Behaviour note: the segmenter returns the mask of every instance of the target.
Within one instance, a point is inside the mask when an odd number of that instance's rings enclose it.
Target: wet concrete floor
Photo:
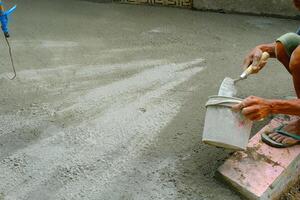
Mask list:
[[[205,145],[201,142],[201,137],[205,113],[204,105],[208,96],[215,95],[224,77],[229,76],[234,78],[240,74],[243,57],[255,45],[266,42],[272,42],[280,35],[297,29],[298,21],[261,17],[218,14],[173,8],[138,6],[71,0],[60,1],[32,0],[16,0],[9,3],[18,3],[18,8],[11,21],[11,43],[14,53],[18,77],[13,81],[6,79],[11,69],[4,39],[1,38],[0,101],[0,199],[195,199],[219,199],[230,200],[241,199],[228,186],[215,179],[214,175],[217,168],[230,152]],[[271,61],[261,73],[239,84],[239,97],[254,95],[270,98],[279,98],[294,94],[290,77],[276,61]],[[254,132],[261,125],[256,125]]]

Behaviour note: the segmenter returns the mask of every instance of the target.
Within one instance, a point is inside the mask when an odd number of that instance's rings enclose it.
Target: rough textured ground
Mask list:
[[[300,182],[298,181],[291,189],[286,192],[281,196],[280,200],[296,200],[300,199]]]
[[[10,2],[19,6],[11,24],[12,35],[11,40],[18,73],[17,79],[13,81],[7,79],[10,65],[4,40],[0,40],[1,57],[0,66],[0,199],[39,199],[215,199],[234,200],[240,198],[225,185],[215,179],[214,174],[217,168],[228,155],[226,151],[205,145],[200,142],[205,113],[204,105],[208,96],[216,94],[219,86],[225,76],[239,76],[242,57],[255,45],[264,42],[271,42],[283,33],[296,30],[298,25],[297,21],[268,18],[204,13],[189,10],[112,4],[101,4],[84,1],[70,1],[22,0]],[[239,96],[244,97],[251,94],[271,98],[277,98],[293,94],[290,77],[280,65],[273,61],[260,74],[239,84]]]

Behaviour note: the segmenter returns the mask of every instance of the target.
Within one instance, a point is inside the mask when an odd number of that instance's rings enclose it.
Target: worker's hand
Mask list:
[[[257,73],[265,66],[267,62],[265,61],[260,61],[262,56],[263,52],[259,47],[260,46],[256,46],[245,58],[243,64],[243,68],[244,70],[247,69],[251,64],[253,68],[253,72],[251,73]]]
[[[258,121],[266,117],[270,114],[272,113],[272,105],[270,100],[269,100],[254,96],[250,96],[238,104],[233,106],[232,109],[235,111],[241,111],[242,114],[247,118],[253,121]]]

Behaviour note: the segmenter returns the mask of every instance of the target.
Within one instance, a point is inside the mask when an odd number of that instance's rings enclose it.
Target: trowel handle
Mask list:
[[[250,65],[241,75],[240,77],[243,79],[246,78],[256,70],[257,70],[257,66]],[[267,52],[263,52],[260,60],[258,64],[258,67],[262,62],[266,62],[267,60],[270,56],[271,55]],[[261,69],[262,68],[258,69],[261,70]]]

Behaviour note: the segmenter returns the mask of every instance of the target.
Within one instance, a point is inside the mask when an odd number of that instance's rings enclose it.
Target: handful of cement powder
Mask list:
[[[219,89],[218,96],[223,96],[232,97],[236,96],[237,92],[236,88],[235,87],[234,80],[232,78],[228,77],[226,77],[223,81]]]

